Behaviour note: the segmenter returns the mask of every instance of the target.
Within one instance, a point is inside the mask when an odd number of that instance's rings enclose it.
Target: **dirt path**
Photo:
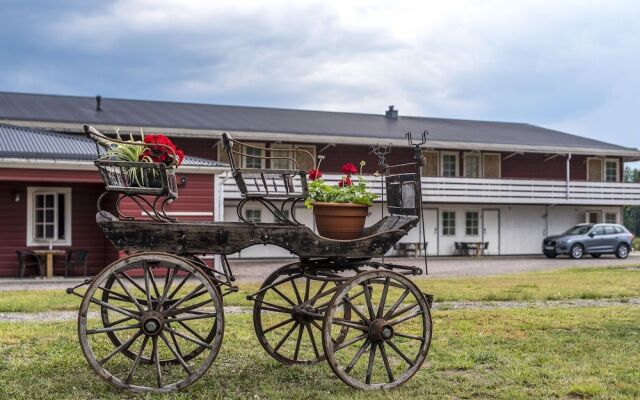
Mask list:
[[[549,308],[600,307],[626,305],[636,306],[640,306],[640,298],[633,298],[629,299],[582,299],[543,301],[502,301],[482,302],[458,301],[434,303],[433,310],[496,309],[505,308]],[[0,313],[0,322],[55,322],[76,320],[78,315],[77,311],[48,311],[50,312],[28,313],[16,312],[4,313]],[[246,307],[234,306],[225,306],[225,314],[233,314],[250,313],[251,309]],[[98,318],[98,313],[91,313],[89,318]]]

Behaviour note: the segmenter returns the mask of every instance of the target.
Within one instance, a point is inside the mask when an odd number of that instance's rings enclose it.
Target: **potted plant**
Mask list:
[[[343,176],[337,185],[330,185],[323,180],[320,165],[323,158],[321,156],[318,168],[309,171],[308,195],[305,201],[306,206],[313,209],[319,235],[333,239],[348,240],[355,239],[362,236],[365,221],[370,206],[378,195],[368,192],[366,188],[366,180],[361,176],[365,162],[361,160],[359,174],[355,164],[347,163],[342,166]],[[359,175],[354,178],[355,173]]]
[[[141,130],[141,140],[135,140],[131,133],[128,140],[123,140],[117,130],[116,132],[117,140],[108,142],[109,147],[101,159],[107,159],[115,161],[121,161],[133,163],[148,163],[163,164],[167,167],[176,168],[181,165],[184,158],[184,152],[176,147],[171,140],[162,134],[147,135]],[[143,187],[159,187],[162,185],[161,178],[156,169],[139,166],[125,167],[129,185]]]

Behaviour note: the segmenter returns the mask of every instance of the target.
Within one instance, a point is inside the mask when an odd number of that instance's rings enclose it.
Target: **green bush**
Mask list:
[[[640,237],[636,238],[635,238],[632,243],[633,248],[637,251],[640,251]]]

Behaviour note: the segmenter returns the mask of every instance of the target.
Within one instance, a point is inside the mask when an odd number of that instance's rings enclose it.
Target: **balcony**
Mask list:
[[[465,178],[455,177],[422,177],[423,201],[433,203],[533,204],[582,205],[622,206],[629,205],[640,206],[640,183],[602,182],[571,181],[551,180],[501,179]],[[232,177],[224,182],[224,199],[240,199],[240,193]],[[379,177],[367,176],[368,185],[373,192],[381,194],[381,182]],[[326,175],[322,178],[329,183],[337,183],[341,177],[340,175]]]

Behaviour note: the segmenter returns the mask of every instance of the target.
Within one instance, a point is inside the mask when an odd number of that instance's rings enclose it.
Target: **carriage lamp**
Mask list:
[[[179,182],[179,186],[185,186],[187,182],[187,178],[188,177],[185,176],[181,177]]]

